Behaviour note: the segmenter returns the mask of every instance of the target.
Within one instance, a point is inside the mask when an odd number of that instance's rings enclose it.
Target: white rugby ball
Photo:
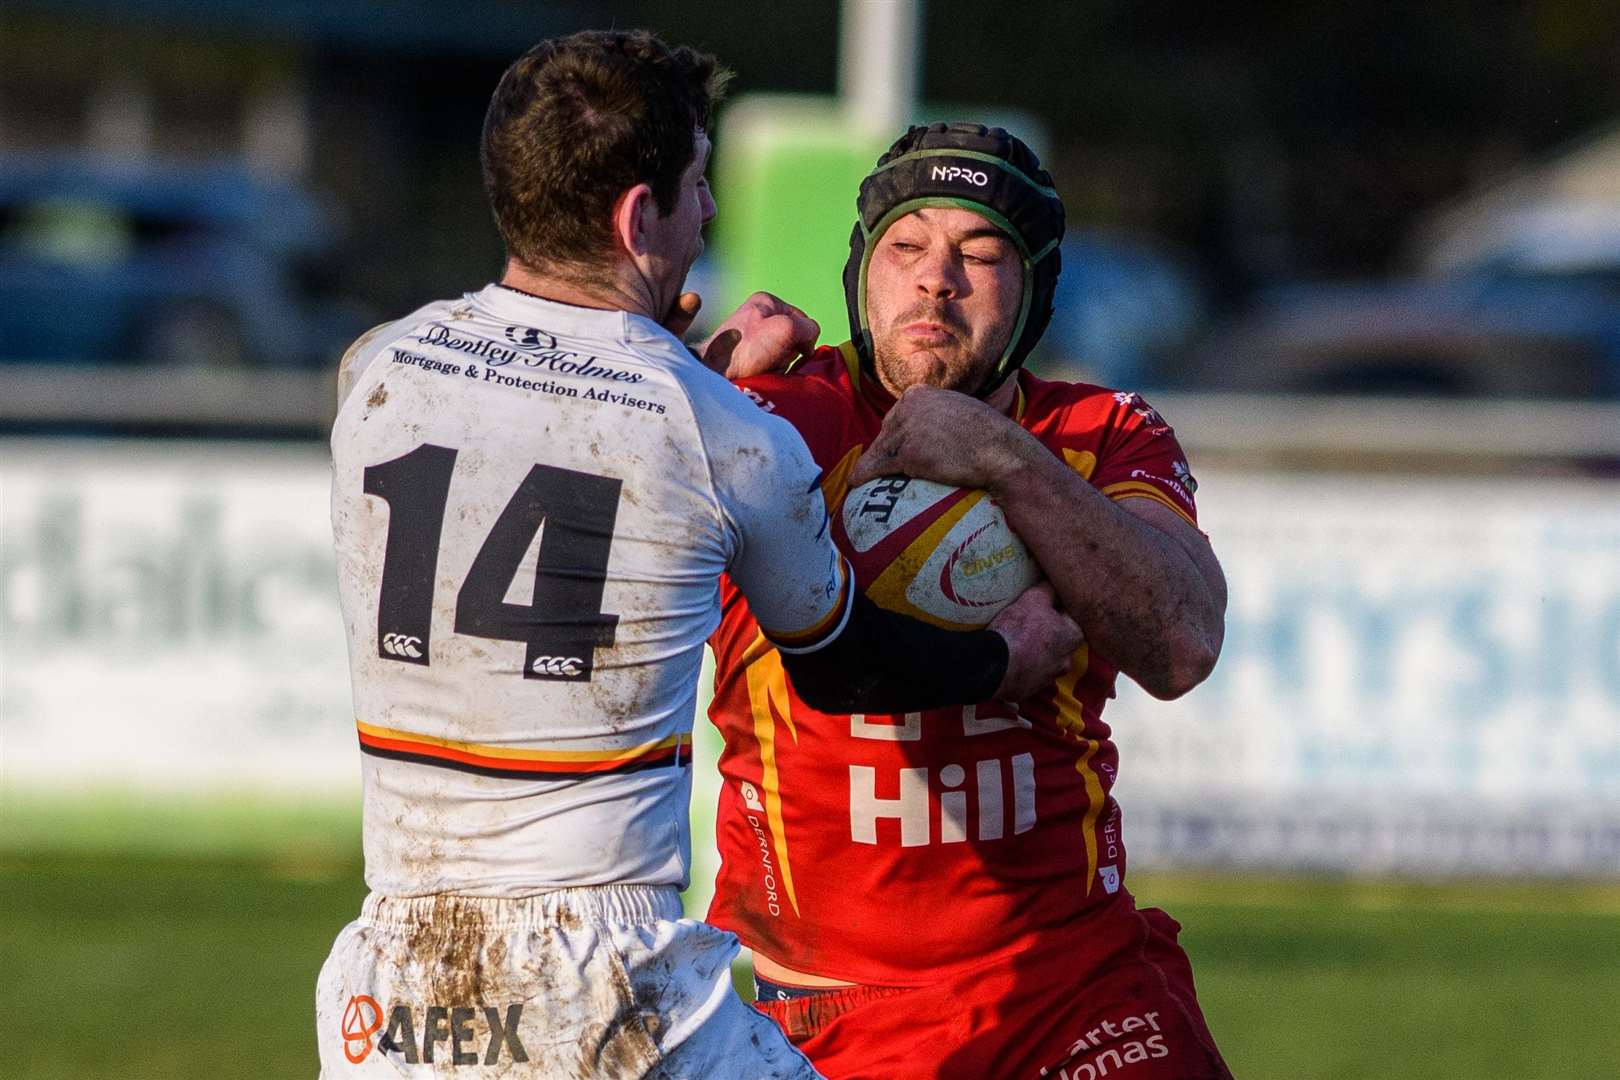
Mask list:
[[[987,493],[903,476],[877,478],[848,492],[833,522],[834,540],[851,562],[858,586],[878,605],[955,631],[981,628],[1040,577],[1039,567]]]

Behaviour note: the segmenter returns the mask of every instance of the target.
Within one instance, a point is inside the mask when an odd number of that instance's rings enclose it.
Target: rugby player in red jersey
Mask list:
[[[1064,224],[1062,204],[1032,151],[1004,130],[960,124],[913,128],[893,145],[862,184],[845,278],[853,341],[819,349],[793,372],[741,380],[755,402],[798,428],[821,469],[828,506],[869,478],[896,472],[990,491],[1087,637],[1064,676],[1016,705],[994,700],[901,715],[826,715],[800,700],[740,594],[725,583],[712,717],[725,736],[717,833],[723,862],[709,919],[753,947],[760,1003],[827,1077],[1205,1078],[1229,1076],[1200,1012],[1177,924],[1160,910],[1138,908],[1126,885],[1120,809],[1110,795],[1119,760],[1102,712],[1121,672],[1161,699],[1182,695],[1209,675],[1221,648],[1226,591],[1219,564],[1196,522],[1192,477],[1169,424],[1136,394],[1036,378],[1019,368],[1049,321]]]

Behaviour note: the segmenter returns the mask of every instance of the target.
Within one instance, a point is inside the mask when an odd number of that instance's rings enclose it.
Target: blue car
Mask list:
[[[330,298],[311,287],[311,276],[336,247],[339,223],[331,210],[310,192],[230,165],[184,166],[68,157],[0,157],[0,362],[120,363],[297,368],[329,364],[371,320],[360,305]]]
[[[1246,392],[1329,393],[1455,397],[1577,399],[1620,399],[1620,296],[1604,282],[1478,272],[1448,277],[1290,286],[1266,293],[1248,313],[1214,333],[1168,368],[1165,381],[1179,387]]]

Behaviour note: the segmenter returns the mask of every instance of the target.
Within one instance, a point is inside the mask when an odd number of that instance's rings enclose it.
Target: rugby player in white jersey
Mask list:
[[[341,932],[318,980],[317,1027],[323,1075],[436,1076],[780,1077],[815,1076],[806,1059],[730,990],[735,937],[682,916],[679,892],[689,881],[690,744],[701,651],[719,619],[719,575],[731,573],[802,697],[831,712],[897,712],[997,696],[1015,699],[1056,677],[1079,642],[1078,629],[1036,588],[982,632],[954,635],[880,611],[859,595],[829,539],[817,468],[792,427],[760,410],[706,363],[740,374],[815,336],[802,315],[765,296],[740,308],[700,360],[669,329],[689,323],[695,299],[680,292],[714,208],[705,180],[708,113],[726,78],[711,57],[632,33],[585,33],[539,44],[507,70],[489,107],[482,144],[485,181],[509,258],[500,284],[432,305],[365,335],[344,358],[333,438],[333,523],[363,767],[367,898],[360,918]]]

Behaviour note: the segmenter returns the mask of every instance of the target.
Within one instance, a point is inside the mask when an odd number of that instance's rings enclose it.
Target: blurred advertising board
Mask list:
[[[1224,653],[1212,679],[1178,702],[1156,703],[1131,684],[1106,711],[1121,749],[1120,797],[1130,849],[1140,862],[1524,874],[1620,873],[1620,483],[1570,479],[1227,472],[1200,476],[1200,513],[1227,571],[1231,593]]]
[[[1226,650],[1212,680],[1178,702],[1156,703],[1128,684],[1106,713],[1121,746],[1120,796],[1131,854],[1139,865],[1191,864],[1493,874],[1620,874],[1620,484],[1597,480],[1227,472],[1200,475],[1201,514],[1230,578]],[[11,791],[257,794],[355,805],[359,774],[327,522],[328,469],[324,447],[239,444],[7,440],[0,443],[0,778]],[[713,804],[713,728],[698,720],[700,781],[693,809],[706,820]]]
[[[54,441],[0,442],[0,752],[5,783],[10,788],[241,793],[257,789],[352,798],[358,793],[359,772],[348,695],[346,644],[338,612],[328,519],[328,469],[323,447],[263,447],[224,443]]]

